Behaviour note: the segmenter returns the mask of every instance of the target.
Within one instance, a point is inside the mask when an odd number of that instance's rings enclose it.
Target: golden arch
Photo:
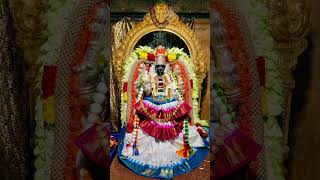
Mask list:
[[[189,49],[190,54],[190,58],[195,68],[195,72],[197,76],[199,85],[199,92],[201,92],[201,88],[202,82],[206,75],[207,63],[207,57],[204,51],[199,43],[199,41],[194,32],[185,24],[179,20],[179,16],[172,11],[171,12],[171,17],[168,21],[168,24],[164,27],[159,28],[153,23],[150,12],[144,16],[144,20],[138,23],[127,33],[126,38],[122,42],[118,49],[117,48],[113,54],[113,62],[117,79],[120,83],[123,76],[123,68],[125,60],[129,57],[135,46],[138,41],[145,35],[151,32],[158,31],[165,31],[170,32],[178,36],[185,42]],[[160,13],[156,11],[155,14]]]

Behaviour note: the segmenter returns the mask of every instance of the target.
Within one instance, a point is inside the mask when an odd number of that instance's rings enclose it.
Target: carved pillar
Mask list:
[[[284,138],[284,142],[287,144],[290,119],[290,111],[291,107],[292,91],[295,86],[295,82],[293,76],[293,71],[297,63],[298,57],[306,48],[308,43],[305,37],[308,33],[311,26],[311,22],[310,7],[306,0],[262,0],[264,4],[268,7],[270,12],[271,12],[271,16],[269,20],[269,24],[271,28],[272,34],[276,42],[275,47],[278,51],[279,55],[278,65],[281,75],[283,82],[284,99],[284,104],[281,105],[285,110],[282,115],[283,123],[281,121]]]
[[[202,90],[203,95],[202,93],[200,108],[201,110],[200,114],[200,118],[208,121],[209,123],[210,117],[210,37],[210,19],[195,19],[193,24],[195,33],[199,39],[200,40],[200,44],[204,51],[206,55],[206,62],[207,66],[206,71],[206,76],[199,78],[207,78],[202,84],[202,85],[205,89]]]
[[[12,17],[9,8],[9,2],[5,0],[0,0],[0,93],[0,157],[0,169],[1,179],[7,180],[12,179],[26,179],[26,176],[30,173],[27,161],[28,157],[27,146],[27,131],[23,111],[23,102],[24,104],[23,94],[19,91],[23,88],[21,76],[22,66],[19,62],[20,58],[16,51],[16,48],[14,42],[14,35],[12,25]]]
[[[40,54],[40,49],[45,40],[43,33],[45,27],[44,20],[44,16],[46,12],[47,8],[46,3],[48,3],[43,0],[36,1],[30,0],[12,0],[10,3],[13,16],[14,25],[16,32],[15,40],[19,50],[23,53],[23,57],[24,63],[27,67],[25,77],[25,81],[27,85],[28,97],[28,110],[30,121],[31,127],[33,127],[34,112],[35,104],[35,92],[34,88],[35,86],[36,80],[41,62],[37,61]]]

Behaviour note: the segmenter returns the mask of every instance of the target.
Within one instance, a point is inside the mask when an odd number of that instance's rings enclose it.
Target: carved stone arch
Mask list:
[[[150,12],[145,15],[143,21],[138,23],[127,33],[126,38],[122,41],[120,46],[114,51],[112,56],[117,80],[120,82],[123,75],[123,67],[125,60],[129,57],[135,46],[138,41],[145,35],[152,32],[159,31],[166,31],[174,34],[181,38],[184,41],[188,48],[190,53],[190,58],[195,68],[195,72],[197,76],[199,85],[199,92],[201,92],[201,85],[206,75],[206,65],[207,67],[206,60],[207,58],[205,53],[202,48],[196,35],[188,26],[179,20],[179,16],[169,9],[170,19],[168,19],[168,24],[164,27],[159,27],[155,25],[152,19]],[[156,14],[160,12],[155,11]]]

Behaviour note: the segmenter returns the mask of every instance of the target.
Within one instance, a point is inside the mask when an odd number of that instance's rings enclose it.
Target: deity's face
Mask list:
[[[165,68],[167,66],[163,65],[156,65],[155,68],[156,72],[158,76],[162,76],[164,74]]]
[[[156,19],[157,19],[159,23],[163,23],[165,21],[168,14],[169,9],[167,4],[163,3],[159,3],[161,4],[157,4],[155,7],[156,13]]]

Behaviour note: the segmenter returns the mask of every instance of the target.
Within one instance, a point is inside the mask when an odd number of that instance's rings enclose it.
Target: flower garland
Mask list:
[[[70,142],[68,145],[69,149],[64,169],[64,176],[67,177],[72,176],[73,169],[76,163],[76,159],[78,152],[79,148],[73,144],[80,135],[82,131],[81,122],[81,118],[85,116],[85,109],[87,104],[86,100],[80,97],[80,81],[78,73],[74,71],[73,72],[70,79],[69,86],[70,84],[70,90],[69,94],[70,96],[69,100],[71,105],[71,117],[69,126],[71,130],[70,131]],[[93,32],[91,27],[95,20],[98,8],[99,8],[103,5],[105,1],[101,0],[100,3],[95,4],[89,11],[85,18],[84,26],[80,33],[78,38],[75,43],[75,55],[74,60],[70,68],[74,70],[78,68],[77,67],[85,61],[87,51],[90,41],[93,37]]]
[[[284,158],[288,151],[287,147],[283,145],[283,137],[281,129],[277,121],[276,116],[280,115],[284,110],[281,106],[284,100],[282,82],[279,69],[278,68],[276,62],[279,57],[274,48],[274,41],[270,29],[267,24],[269,13],[267,8],[260,2],[256,0],[250,0],[250,2],[247,6],[250,10],[248,13],[248,21],[253,30],[253,37],[255,49],[258,55],[264,57],[266,60],[266,86],[263,93],[263,111],[264,115],[267,119],[265,123],[265,130],[266,162],[267,178],[268,180],[275,179],[284,180],[285,168],[283,164],[284,162]]]
[[[173,71],[172,73],[171,71],[171,76],[172,76],[175,84],[177,84],[178,81],[176,76]],[[178,95],[180,99],[184,100],[180,89],[179,87],[177,90],[178,91]],[[187,91],[188,91],[188,90],[187,89]]]
[[[256,106],[255,100],[252,95],[256,95],[255,90],[254,82],[255,78],[251,72],[249,68],[252,67],[251,61],[251,54],[247,45],[246,38],[241,30],[240,18],[234,14],[234,10],[226,6],[227,5],[220,1],[215,1],[213,4],[214,8],[219,12],[222,17],[224,21],[224,26],[227,32],[226,43],[230,50],[232,55],[232,59],[235,61],[236,65],[237,72],[239,75],[240,100],[240,104],[238,112],[238,118],[237,123],[241,132],[242,132],[256,140],[259,143],[263,143],[263,134],[261,134],[261,130],[263,133],[263,122],[260,122],[261,118],[259,110]],[[262,152],[258,159],[250,164],[250,168],[252,169],[254,174],[259,178],[264,177],[264,152]],[[257,102],[258,104],[261,102]]]
[[[192,108],[194,119],[194,124],[199,124],[202,126],[207,126],[208,128],[209,124],[208,121],[204,120],[200,120],[199,108],[199,104],[197,99],[199,98],[199,93],[198,80],[194,71],[194,65],[191,61],[189,57],[183,50],[184,49],[175,48],[175,47],[168,50],[168,54],[178,54],[179,58],[180,59],[181,59],[184,64],[184,65],[189,73],[189,77],[192,81]]]
[[[136,99],[137,95],[137,93],[140,99],[140,92],[139,95],[136,91],[134,84],[134,82],[136,82],[139,77],[138,71],[135,71],[133,75],[133,78],[131,86],[130,84],[131,90],[131,103],[132,105],[136,103]],[[129,114],[128,114],[130,119],[130,123],[129,123],[127,131],[130,132],[132,127],[133,129],[134,127],[134,123],[133,125],[135,119],[134,118],[135,114],[134,116],[134,108],[131,106],[129,110]]]
[[[176,152],[179,156],[184,158],[188,158],[194,154],[194,152],[193,148],[190,147],[189,140],[189,124],[188,119],[184,119],[183,126],[183,147],[177,151]]]
[[[36,81],[35,90],[38,94],[36,95],[35,118],[36,125],[35,130],[35,147],[34,151],[35,159],[34,165],[36,169],[34,176],[34,179],[39,180],[45,179],[51,171],[51,157],[53,148],[52,147],[54,143],[54,135],[51,129],[46,129],[47,126],[52,127],[54,123],[55,115],[55,100],[53,91],[55,84],[56,67],[54,65],[57,59],[56,55],[62,41],[62,37],[65,27],[68,21],[67,17],[71,14],[76,1],[68,0],[61,0],[57,1],[53,0],[48,0],[48,6],[49,8],[43,20],[47,24],[46,28],[43,32],[43,34],[47,39],[45,43],[41,47],[41,54],[39,58],[40,67]],[[47,78],[51,81],[49,86],[42,84],[48,81]],[[50,96],[44,94],[44,91],[49,92]],[[51,69],[47,76],[47,68]]]
[[[36,168],[35,179],[46,179],[51,173],[51,166],[52,162],[51,157],[53,153],[54,139],[54,133],[51,127],[54,127],[55,113],[55,99],[54,95],[56,70],[57,71],[55,64],[57,61],[59,50],[63,42],[63,37],[65,33],[67,25],[69,24],[69,18],[73,11],[79,1],[67,0],[58,0],[60,1],[49,0],[48,2],[49,8],[44,19],[47,24],[46,28],[43,34],[47,37],[47,41],[41,46],[41,55],[38,61],[42,63],[39,71],[39,75],[37,81],[36,90],[39,94],[36,101],[36,116],[35,114],[36,126],[35,132],[36,136],[35,141],[36,146],[34,152],[36,158],[34,163]],[[76,88],[72,90],[78,90]]]
[[[139,155],[138,146],[137,148],[138,141],[138,137],[139,123],[139,119],[138,115],[135,115],[134,126],[135,130],[134,128],[134,138],[135,136],[134,142],[132,146],[133,150],[133,155],[135,156]]]
[[[124,67],[124,75],[122,79],[123,89],[121,95],[121,120],[122,126],[127,125],[127,102],[126,104],[127,96],[127,92],[125,87],[128,87],[127,82],[130,77],[130,73],[135,62],[139,59],[148,60],[153,60],[148,58],[154,58],[151,54],[155,51],[153,49],[147,46],[140,46],[134,50],[125,62]],[[208,122],[204,120],[200,120],[199,115],[199,104],[197,100],[199,93],[197,80],[193,65],[190,59],[186,53],[181,49],[173,47],[167,50],[168,54],[167,58],[170,62],[176,60],[179,58],[189,72],[190,80],[191,78],[193,86],[192,93],[192,109],[194,118],[194,122],[208,127]],[[136,81],[138,78],[136,73],[133,77]],[[131,98],[131,103],[135,103],[133,98]],[[134,93],[136,89],[132,88],[131,91]],[[135,97],[136,94],[132,94],[132,97]],[[131,113],[129,114],[133,114],[133,108]]]
[[[180,67],[179,68],[181,72],[181,76],[183,79],[183,81],[185,85],[189,83],[188,80],[187,76],[188,77],[186,70],[185,72],[185,68],[183,64],[179,62],[177,62],[176,65]],[[189,98],[189,86],[185,86],[184,93],[185,94],[181,94],[180,88],[178,88],[179,95],[184,99],[188,100]],[[177,79],[176,75],[173,72],[173,76],[174,78],[176,83],[178,82]]]
[[[251,108],[253,104],[252,100],[249,98],[252,91],[252,84],[250,74],[248,61],[250,58],[250,54],[245,46],[244,39],[239,27],[238,19],[225,7],[223,3],[219,2],[214,2],[214,7],[220,14],[224,20],[224,25],[226,32],[231,33],[226,38],[226,42],[231,52],[233,58],[237,65],[236,68],[239,75],[241,94],[239,98],[240,100],[240,106],[238,112],[238,118],[237,122],[241,131],[245,133],[251,137],[253,136],[253,125],[250,120],[252,115]]]
[[[47,41],[45,43],[41,48],[41,51],[44,52],[43,56],[39,58],[42,60],[40,61],[45,63],[46,64],[55,64],[57,61],[58,56],[57,56],[59,49],[64,41],[63,40],[63,36],[66,29],[69,21],[69,17],[73,12],[76,5],[77,1],[69,0],[58,0],[60,1],[53,0],[49,0],[48,3],[49,9],[44,19],[47,25],[46,29],[44,33],[47,37]]]
[[[249,26],[252,30],[253,45],[257,55],[257,63],[261,63],[258,61],[265,58],[265,77],[266,83],[264,87],[262,87],[263,91],[262,97],[263,105],[263,115],[265,119],[265,141],[266,165],[267,179],[275,179],[284,180],[285,168],[283,164],[284,162],[284,158],[288,152],[288,148],[283,143],[283,137],[281,128],[276,117],[280,115],[284,110],[281,106],[284,101],[282,82],[279,69],[276,62],[279,57],[274,47],[274,40],[268,24],[269,14],[268,8],[263,5],[261,1],[255,0],[246,1],[236,0],[235,3],[242,5],[237,7],[241,8],[242,13],[245,14]]]

